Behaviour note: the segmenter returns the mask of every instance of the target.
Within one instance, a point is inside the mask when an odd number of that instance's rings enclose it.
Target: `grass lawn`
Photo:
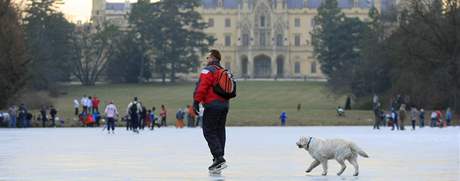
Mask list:
[[[286,111],[288,118],[287,125],[293,126],[304,125],[369,125],[368,119],[373,117],[371,111],[362,111],[358,110],[348,111],[346,117],[337,117],[335,110],[336,106],[345,104],[344,97],[338,98],[329,95],[324,87],[324,83],[316,82],[286,82],[238,81],[237,98],[231,100],[230,109],[227,125],[234,126],[272,126],[279,125],[279,115],[281,111]],[[194,83],[178,83],[173,85],[147,84],[143,85],[131,84],[100,85],[89,87],[74,85],[63,87],[66,94],[53,100],[54,104],[58,109],[58,113],[59,117],[64,118],[67,126],[77,126],[78,122],[74,121],[73,111],[73,99],[80,100],[84,94],[99,97],[102,101],[100,109],[103,109],[108,100],[113,100],[121,113],[125,114],[127,106],[134,96],[139,97],[142,103],[149,109],[154,105],[157,109],[157,115],[161,104],[165,105],[168,111],[168,124],[173,124],[175,121],[175,113],[178,108],[183,108],[188,104],[192,104],[192,95],[195,85]],[[296,107],[299,102],[302,106],[301,110],[297,111]]]

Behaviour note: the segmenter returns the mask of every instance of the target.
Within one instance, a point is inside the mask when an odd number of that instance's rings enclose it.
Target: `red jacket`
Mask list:
[[[208,104],[216,100],[223,102],[227,101],[226,100],[215,93],[213,89],[214,84],[216,81],[217,77],[215,74],[216,70],[217,72],[217,67],[215,66],[206,66],[201,72],[199,80],[197,83],[194,94],[194,100],[204,104]]]
[[[98,98],[93,98],[92,103],[93,107],[99,107],[100,101]]]

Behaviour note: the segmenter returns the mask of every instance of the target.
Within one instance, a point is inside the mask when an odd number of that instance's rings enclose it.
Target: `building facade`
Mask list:
[[[202,0],[202,5],[196,10],[201,13],[204,21],[208,23],[208,28],[204,31],[217,39],[213,47],[221,51],[222,55],[222,66],[233,71],[234,75],[241,78],[325,78],[320,69],[320,64],[314,59],[310,33],[315,25],[313,19],[317,13],[317,9],[323,0]],[[103,0],[93,0],[92,20],[97,23],[109,21],[122,27],[128,27],[127,15],[131,6],[129,2],[121,3],[107,3]],[[368,11],[373,6],[380,10],[384,0],[338,0],[338,5],[348,17],[358,17],[364,20],[368,19]],[[203,65],[206,59],[202,57]]]
[[[222,54],[222,65],[228,69],[231,69],[237,77],[258,78],[279,78],[310,77],[325,78],[320,69],[320,65],[313,57],[310,33],[315,25],[313,19],[322,0],[202,0],[203,4],[198,10],[209,26],[205,32],[217,38],[214,48],[221,50]],[[364,20],[368,18],[368,10],[373,6],[380,9],[380,0],[338,0],[338,5],[348,17],[358,17]]]
[[[92,3],[91,22],[95,24],[96,25],[100,25],[104,23],[110,23],[117,26],[122,30],[126,30],[129,26],[128,17],[131,10],[131,3],[127,0],[124,1],[126,2],[117,3],[119,2],[107,2],[104,0],[93,0]]]

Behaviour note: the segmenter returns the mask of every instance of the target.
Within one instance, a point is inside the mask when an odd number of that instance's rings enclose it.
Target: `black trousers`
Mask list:
[[[381,122],[380,117],[379,115],[375,115],[375,119],[373,129],[381,129],[379,128],[381,123],[379,122]]]
[[[107,130],[110,131],[110,128],[113,132],[115,128],[115,122],[114,118],[108,118],[107,125]]]
[[[51,115],[52,127],[55,127],[55,121],[56,115]]]
[[[137,114],[133,114],[129,115],[131,116],[131,127],[134,131],[135,130],[139,127],[139,115]]]
[[[46,127],[46,121],[47,121],[46,117],[42,115],[42,127]]]
[[[214,158],[223,157],[225,152],[226,134],[225,125],[228,111],[229,107],[227,103],[214,102],[209,105],[205,105],[205,108],[203,116],[203,133],[206,140],[209,148]]]
[[[131,128],[131,119],[126,119],[126,130],[130,130]]]

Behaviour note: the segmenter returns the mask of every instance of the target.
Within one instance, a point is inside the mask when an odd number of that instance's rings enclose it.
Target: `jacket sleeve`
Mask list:
[[[129,116],[129,110],[132,105],[132,103],[129,103],[127,109],[126,108],[126,112]]]
[[[203,102],[205,97],[208,93],[209,88],[212,86],[213,74],[210,70],[206,69],[203,69],[200,75],[199,81],[197,83],[194,94],[194,101]]]
[[[142,107],[140,103],[138,103],[136,104],[137,108],[137,112],[140,113],[142,112]]]

